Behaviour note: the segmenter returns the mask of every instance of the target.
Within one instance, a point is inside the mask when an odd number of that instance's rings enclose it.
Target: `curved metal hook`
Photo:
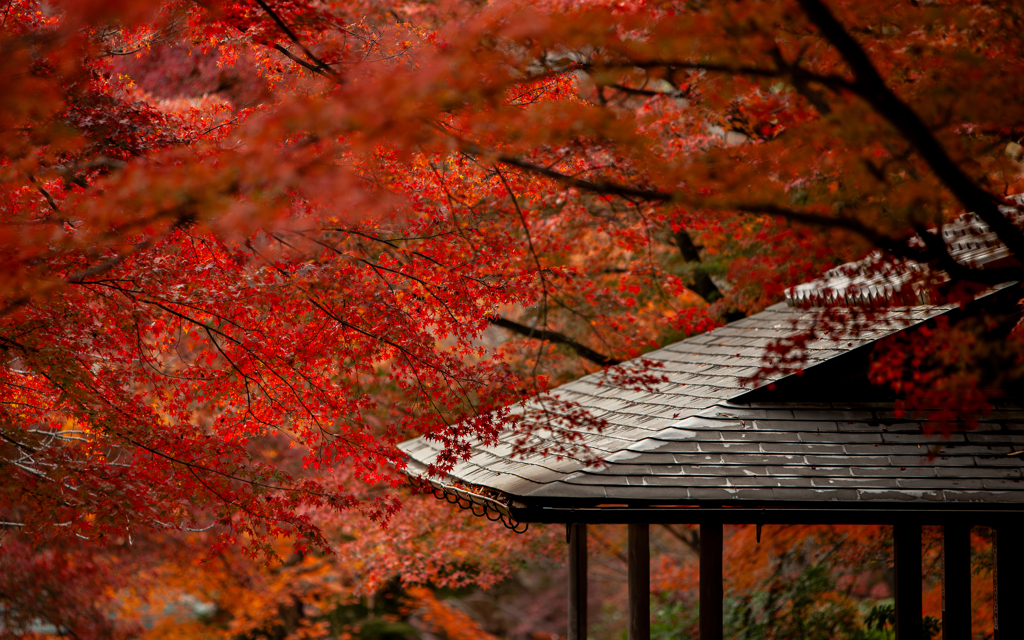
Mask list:
[[[504,526],[509,529],[517,533],[523,533],[527,530],[529,525],[526,523],[520,523],[509,517],[502,515],[501,519]],[[520,525],[523,526],[522,530],[518,530]]]

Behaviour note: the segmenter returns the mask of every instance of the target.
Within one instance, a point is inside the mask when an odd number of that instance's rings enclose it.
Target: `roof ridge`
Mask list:
[[[843,264],[828,270],[818,278],[789,288],[785,291],[786,303],[791,306],[812,307],[837,305],[859,307],[899,304],[912,306],[929,304],[927,288],[916,280],[919,275],[930,270],[927,266],[905,259],[893,261],[877,250],[863,259]],[[941,232],[933,228],[927,231],[942,236],[950,256],[960,264],[977,266],[981,268],[1010,256],[1010,251],[976,213],[970,212],[959,215],[953,222],[942,225]],[[999,210],[1017,224],[1024,224],[1024,211],[1017,207],[1024,206],[1024,193],[1006,196],[1019,206],[1000,205]],[[923,248],[923,242],[916,236],[909,241],[910,246]]]

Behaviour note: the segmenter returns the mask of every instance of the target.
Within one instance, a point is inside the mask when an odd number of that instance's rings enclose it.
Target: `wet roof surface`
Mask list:
[[[729,403],[750,390],[740,382],[757,370],[769,341],[801,331],[816,313],[779,304],[753,316],[650,353],[644,357],[662,363],[669,381],[652,392],[628,390],[603,383],[598,373],[556,388],[552,394],[579,404],[608,424],[600,433],[582,432],[586,445],[607,464],[599,468],[580,461],[536,454],[523,458],[512,456],[515,433],[505,433],[495,446],[476,446],[470,459],[457,464],[446,480],[499,492],[511,502],[531,506],[586,506],[607,502],[705,504],[846,503],[890,505],[985,502],[1024,506],[1024,410],[1011,408],[993,413],[974,430],[956,432],[949,436],[925,435],[921,421],[898,419],[889,404],[803,402],[767,405]],[[872,329],[839,341],[820,341],[809,344],[808,376],[816,375],[812,366],[830,361],[904,327],[949,311],[947,307],[919,307],[886,314]],[[410,455],[409,473],[420,476],[433,461],[441,445],[419,437],[400,446]]]
[[[633,444],[607,458],[604,469],[584,469],[534,491],[533,497],[575,495],[577,487],[592,487],[601,499],[685,500],[691,502],[748,500],[758,502],[789,501],[887,501],[963,502],[992,501],[1024,503],[1021,454],[1024,450],[1024,410],[997,411],[974,430],[943,435],[925,435],[920,422],[896,419],[892,409],[819,405],[755,407],[721,404]]]

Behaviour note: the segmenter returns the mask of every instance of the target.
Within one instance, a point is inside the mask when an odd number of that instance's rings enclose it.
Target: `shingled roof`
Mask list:
[[[828,271],[819,279],[793,287],[786,292],[787,303],[802,306],[818,305],[823,303],[856,306],[883,304],[892,305],[915,305],[928,303],[927,292],[918,286],[917,278],[926,267],[909,261],[889,263],[881,253],[877,252],[860,261],[843,265]],[[1016,260],[994,232],[975,213],[964,213],[955,222],[942,226],[941,235],[951,257],[962,264],[985,268],[1003,266]],[[1024,223],[1024,213],[1019,208],[1001,205],[999,210],[1018,225]],[[1024,206],[1024,193],[1009,197],[1012,202]],[[924,245],[918,238],[917,246]]]
[[[774,376],[779,392],[753,391],[742,383],[761,367],[769,343],[804,331],[821,311],[780,303],[752,316],[646,354],[644,358],[661,364],[668,382],[648,391],[617,387],[598,372],[557,388],[550,395],[579,405],[608,425],[600,431],[580,431],[582,442],[604,465],[540,454],[513,456],[516,431],[503,434],[495,445],[476,445],[470,458],[457,464],[446,478],[429,478],[426,474],[441,445],[424,437],[401,444],[408,457],[408,474],[429,481],[436,489],[521,522],[632,521],[639,509],[647,521],[685,519],[689,507],[732,508],[736,513],[759,510],[759,521],[767,521],[766,509],[821,509],[839,512],[895,513],[907,510],[964,510],[1024,513],[1024,408],[1011,403],[985,417],[975,429],[961,428],[948,435],[929,435],[925,427],[928,416],[907,419],[895,413],[893,399],[866,383],[867,350],[879,339],[943,314],[961,313],[948,306],[914,306],[877,314],[865,330],[808,344],[804,376]],[[541,427],[533,437],[550,438],[552,434]]]

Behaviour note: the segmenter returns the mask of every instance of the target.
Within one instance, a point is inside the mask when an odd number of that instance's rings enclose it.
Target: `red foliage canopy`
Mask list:
[[[989,285],[1024,279],[1019,260],[988,270],[954,262],[931,229],[965,210],[974,210],[1016,257],[1024,250],[1024,233],[997,209],[1021,185],[1024,102],[1024,51],[1021,6],[1008,1],[909,3],[803,0],[696,5],[666,2],[344,3],[285,0],[132,2],[8,0],[0,10],[0,129],[0,349],[0,451],[6,472],[0,486],[2,520],[37,541],[213,527],[219,542],[271,555],[277,534],[326,547],[316,514],[358,508],[381,520],[398,508],[398,500],[371,487],[400,481],[395,441],[425,433],[448,445],[439,472],[464,455],[470,438],[487,439],[516,424],[500,409],[568,377],[643,354],[644,349],[776,301],[785,287],[877,247],[889,258],[941,267],[954,281]],[[985,357],[987,347],[965,353],[957,362]],[[953,383],[979,386],[969,375]]]

